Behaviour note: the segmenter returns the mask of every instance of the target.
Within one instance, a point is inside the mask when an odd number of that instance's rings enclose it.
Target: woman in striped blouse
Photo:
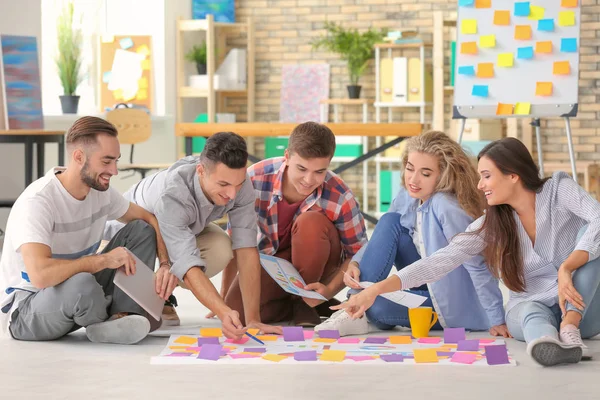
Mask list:
[[[506,319],[510,334],[518,340],[527,341],[527,350],[534,360],[545,366],[577,362],[590,355],[581,338],[589,338],[600,333],[600,204],[581,188],[573,179],[563,172],[556,173],[550,178],[540,180],[538,169],[527,149],[521,142],[512,137],[489,143],[478,156],[480,180],[477,187],[484,192],[487,200],[486,214],[471,224],[464,233],[454,237],[449,245],[401,270],[394,275],[364,290],[336,308],[344,308],[354,318],[358,318],[372,305],[379,294],[413,287],[438,280],[476,254],[483,254],[492,272],[501,278],[510,291],[510,298],[506,308]]]

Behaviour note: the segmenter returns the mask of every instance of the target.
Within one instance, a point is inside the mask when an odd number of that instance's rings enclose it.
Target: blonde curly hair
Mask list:
[[[439,164],[440,176],[435,189],[436,192],[450,193],[456,197],[462,209],[473,218],[477,218],[481,216],[485,207],[485,203],[483,193],[477,189],[479,176],[475,167],[459,144],[444,133],[439,131],[429,131],[417,136],[413,137],[408,140],[402,156],[403,175],[408,162],[408,155],[413,152],[425,153],[437,157]],[[404,175],[401,184],[405,186]]]

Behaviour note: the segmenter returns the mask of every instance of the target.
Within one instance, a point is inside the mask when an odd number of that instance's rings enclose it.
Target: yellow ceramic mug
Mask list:
[[[410,308],[408,313],[412,332],[412,336],[416,338],[427,337],[430,330],[437,321],[438,319],[437,313],[433,311],[432,307],[419,307],[417,308]]]

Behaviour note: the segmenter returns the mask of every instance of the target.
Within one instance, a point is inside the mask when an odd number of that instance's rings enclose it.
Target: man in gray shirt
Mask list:
[[[248,153],[244,139],[238,135],[230,132],[220,132],[209,138],[200,157],[187,157],[180,160],[167,169],[145,178],[124,194],[127,199],[156,215],[172,263],[171,271],[181,282],[181,286],[190,289],[199,301],[209,309],[221,320],[225,337],[240,338],[248,327],[257,328],[266,333],[280,333],[281,328],[261,324],[259,309],[261,268],[257,246],[257,218],[254,208],[255,196],[252,184],[246,175]],[[223,270],[234,256],[238,263],[247,327],[241,323],[238,312],[228,307],[209,279]],[[231,237],[213,222],[226,215],[228,215]],[[118,223],[111,223],[105,233],[105,238],[112,237],[120,227]],[[163,315],[164,319],[178,325],[178,318],[171,307],[171,315]],[[169,284],[166,282],[157,282],[157,286]]]

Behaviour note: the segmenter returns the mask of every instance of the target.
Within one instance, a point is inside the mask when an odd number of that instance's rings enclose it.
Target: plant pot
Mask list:
[[[80,96],[59,96],[61,104],[63,114],[77,114]]]
[[[349,85],[347,86],[348,94],[350,99],[356,99],[360,98],[361,85]]]
[[[207,67],[206,64],[202,64],[198,63],[196,65],[198,74],[201,75],[206,75],[207,71]]]

